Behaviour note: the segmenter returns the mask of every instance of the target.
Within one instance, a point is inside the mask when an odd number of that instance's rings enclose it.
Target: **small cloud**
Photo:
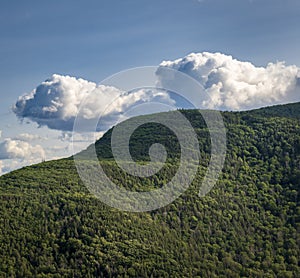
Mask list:
[[[2,142],[0,144],[0,159],[4,160],[7,159],[18,159],[25,160],[28,162],[34,162],[38,160],[40,161],[45,158],[45,153],[43,148],[39,145],[31,146],[28,142],[17,140],[13,140],[9,138],[7,138]]]
[[[63,142],[77,142],[82,143],[87,142],[91,142],[91,140],[95,141],[96,140],[103,136],[104,132],[87,132],[83,133],[65,132],[63,131],[61,135],[61,136],[58,137],[59,140]]]
[[[72,140],[72,132],[61,131],[63,132],[61,134],[58,138],[59,140],[63,142],[71,142]]]
[[[32,145],[27,142],[19,140],[14,140],[10,138],[6,138],[4,141],[0,142],[0,175],[2,175],[16,169],[43,161],[45,157],[45,152],[43,148],[39,145]]]

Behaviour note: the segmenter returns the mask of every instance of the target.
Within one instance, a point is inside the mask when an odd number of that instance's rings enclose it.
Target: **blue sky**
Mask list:
[[[1,94],[13,101],[16,96],[31,89],[53,73],[67,74],[83,77],[90,80],[99,81],[111,74],[130,67],[148,65],[156,65],[164,59],[174,59],[195,51],[218,51],[232,55],[241,60],[248,60],[257,65],[263,65],[270,61],[282,60],[300,66],[300,19],[300,2],[296,0],[205,0],[201,2],[195,0],[125,1],[32,1],[3,1],[0,10],[0,58]]]
[[[257,66],[265,66],[268,62],[285,61],[287,65],[294,64],[300,67],[300,0],[166,0],[154,1],[134,0],[118,1],[114,0],[80,1],[29,1],[2,1],[0,11],[0,90],[1,98],[0,109],[2,138],[13,137],[23,132],[53,133],[46,128],[36,130],[37,124],[19,125],[15,116],[11,111],[11,107],[20,95],[29,92],[54,73],[79,77],[98,83],[105,78],[119,71],[138,66],[158,65],[164,60],[173,60],[184,56],[192,52],[219,52],[232,55],[240,61],[249,61]]]

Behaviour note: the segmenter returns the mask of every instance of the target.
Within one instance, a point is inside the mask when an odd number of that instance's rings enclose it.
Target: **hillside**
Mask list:
[[[187,110],[181,111],[190,121],[198,136],[201,155],[201,160],[196,178],[188,190],[172,204],[154,211],[141,213],[121,212],[102,203],[85,188],[78,175],[72,158],[46,162],[21,169],[0,177],[0,277],[209,277],[300,277],[299,252],[300,209],[299,204],[300,169],[300,103],[243,112],[222,112],[227,132],[227,151],[225,165],[219,181],[210,193],[202,199],[198,197],[199,187],[209,160],[210,146],[209,134],[201,115],[197,110]],[[134,160],[142,162],[149,160],[148,151],[152,144],[158,142],[164,144],[168,152],[167,163],[158,174],[150,178],[135,178],[119,170],[113,159],[110,147],[111,129],[96,144],[96,150],[101,163],[106,172],[118,185],[137,191],[147,191],[165,184],[177,170],[180,147],[173,132],[157,124],[147,124],[135,131],[130,141],[131,153]],[[89,158],[92,146],[79,155],[85,159]]]

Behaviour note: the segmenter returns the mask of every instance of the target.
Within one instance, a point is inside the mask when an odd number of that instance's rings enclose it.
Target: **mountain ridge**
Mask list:
[[[219,180],[211,192],[201,199],[197,196],[209,159],[209,134],[200,113],[194,110],[181,111],[196,129],[202,159],[195,179],[188,190],[168,206],[150,212],[138,213],[121,212],[102,203],[88,191],[80,179],[71,158],[46,162],[16,170],[0,177],[0,247],[0,277],[24,277],[28,276],[45,277],[189,277],[297,277],[300,272],[299,263],[299,227],[300,135],[300,103],[243,112],[222,112],[227,132],[227,153],[224,168]],[[157,175],[149,179],[133,177],[121,171],[112,159],[108,144],[111,132],[107,133],[96,142],[96,150],[106,174],[119,185],[134,191],[149,190],[162,186],[170,179],[176,170],[178,143],[169,131],[151,123],[137,130],[131,139],[131,153],[135,162],[149,161],[148,147],[154,142],[165,144],[170,153],[166,167]]]

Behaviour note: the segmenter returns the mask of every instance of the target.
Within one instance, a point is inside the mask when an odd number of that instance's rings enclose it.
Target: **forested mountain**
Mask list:
[[[300,209],[299,204],[300,169],[300,103],[242,112],[222,112],[227,132],[227,151],[225,164],[219,180],[211,192],[201,199],[198,195],[199,187],[209,160],[210,148],[209,132],[198,110],[181,111],[191,123],[198,135],[201,158],[198,173],[189,189],[171,204],[155,211],[139,213],[122,212],[105,205],[86,189],[78,175],[72,158],[46,162],[21,169],[0,177],[0,277],[210,277],[300,277],[299,250]],[[108,176],[119,185],[134,190],[150,190],[167,182],[177,170],[180,147],[174,133],[160,125],[151,123],[138,128],[132,136],[130,143],[132,158],[137,161],[149,161],[148,150],[153,143],[158,142],[166,146],[168,157],[165,167],[156,175],[150,178],[137,178],[124,173],[114,162],[110,147],[111,129],[96,144],[96,149],[100,162]],[[79,155],[88,160],[92,146]]]

